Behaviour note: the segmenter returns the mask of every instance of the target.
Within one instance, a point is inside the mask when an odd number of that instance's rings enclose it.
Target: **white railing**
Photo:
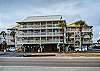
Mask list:
[[[92,41],[83,41],[83,44],[87,44],[94,43]]]
[[[15,42],[7,42],[7,45],[15,45]]]
[[[47,27],[52,27],[52,24],[47,24]]]
[[[69,41],[66,43],[73,43],[74,45],[74,41]]]
[[[84,32],[84,31],[88,32],[92,32],[92,29],[85,29],[81,30]]]
[[[39,25],[24,25],[19,28],[38,28],[42,26]]]
[[[41,35],[46,35],[46,32],[41,32],[40,36]]]
[[[52,32],[47,32],[47,35],[52,35]]]
[[[38,32],[40,33],[20,33],[16,35],[19,36],[30,36],[39,35],[39,36],[43,35],[62,35],[62,32],[55,32],[57,33],[53,32],[54,33],[50,32],[47,32],[48,33],[46,34],[46,32],[41,32],[42,33]]]
[[[83,33],[84,31],[91,32],[92,32],[92,29],[82,29]],[[67,31],[79,31],[79,29],[67,29]]]
[[[54,25],[50,24],[45,25],[47,24],[38,25],[36,24],[34,25],[22,25],[18,28],[22,28],[20,29],[25,28],[40,28],[53,27],[60,27],[59,24],[52,24]]]
[[[6,39],[15,39],[11,36],[6,36]]]
[[[53,27],[59,27],[59,24],[53,24]]]
[[[22,43],[20,44],[25,43],[33,43],[31,44],[36,43],[51,43],[49,42],[54,43],[58,43],[59,41],[59,39],[52,39],[54,40],[51,39],[49,40],[40,40],[42,41],[38,40],[29,40],[17,41],[17,43]]]
[[[89,35],[85,35],[84,38],[90,38],[90,36]]]

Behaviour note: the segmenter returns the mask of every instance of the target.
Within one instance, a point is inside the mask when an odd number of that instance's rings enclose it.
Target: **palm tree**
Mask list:
[[[92,32],[88,32],[88,35],[90,36],[90,40],[92,38],[93,34]]]
[[[15,36],[16,32],[15,31],[11,31],[10,35],[13,37],[14,43],[15,41]]]
[[[92,32],[88,32],[88,34],[90,38],[91,40],[93,36],[93,33]]]
[[[97,42],[100,43],[100,39],[98,39]]]
[[[14,46],[15,44],[15,36],[16,32],[14,30],[10,32],[10,36],[14,37],[13,38]]]
[[[68,37],[67,40],[67,44],[68,42],[69,41],[71,40],[70,36],[71,38],[71,33],[68,32],[66,36]],[[68,44],[67,49],[67,51],[70,50],[68,49],[70,45]]]
[[[68,40],[72,40],[69,38],[71,37],[71,33],[67,33],[68,39]]]
[[[2,43],[2,45],[1,45],[4,50],[5,50],[7,46],[6,40],[5,36],[6,38],[6,32],[5,31],[1,31],[0,35],[1,34],[3,36],[4,40]]]
[[[75,21],[76,27],[79,27],[80,37],[80,47],[82,51],[82,45],[83,41],[82,43],[83,39],[83,36],[82,31],[83,27],[88,27],[87,24],[84,23],[86,22],[81,20],[76,22]]]
[[[62,27],[63,39],[63,53],[65,51],[64,46],[64,29],[66,26],[66,22],[64,21],[62,22],[61,23],[60,21],[59,26]]]
[[[6,42],[6,37],[5,39],[6,35],[6,32],[5,31],[1,31],[1,33],[0,33],[3,37],[5,40]]]

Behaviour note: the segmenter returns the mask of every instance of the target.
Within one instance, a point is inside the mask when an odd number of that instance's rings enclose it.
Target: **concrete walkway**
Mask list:
[[[67,56],[68,57],[82,57],[80,56],[87,57],[100,57],[100,53],[19,53],[9,52],[3,53],[5,52],[0,52],[0,56],[6,56],[8,57],[12,56],[17,57],[15,56],[19,57],[17,56],[21,57],[19,56],[29,57],[31,57],[38,56],[36,57],[41,56],[50,56],[63,57]]]
[[[6,54],[5,53],[0,51],[0,55]]]

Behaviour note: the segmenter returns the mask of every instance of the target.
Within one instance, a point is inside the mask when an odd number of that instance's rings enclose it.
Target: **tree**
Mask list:
[[[5,50],[7,46],[6,40],[5,36],[6,38],[6,32],[5,31],[1,31],[1,33],[0,33],[3,37],[5,39],[2,43],[1,45],[4,50]]]
[[[15,31],[11,31],[10,35],[13,37],[14,43],[15,41],[15,36],[16,32]]]
[[[100,43],[100,39],[98,39],[97,42]]]
[[[90,40],[92,38],[93,34],[92,32],[88,32],[88,35],[90,36]]]
[[[76,27],[79,27],[80,37],[80,47],[82,51],[82,49],[83,38],[82,31],[83,27],[88,27],[88,25],[84,23],[86,22],[81,20],[76,22],[75,21]]]
[[[72,39],[69,38],[71,37],[71,33],[67,33],[68,41]]]
[[[66,22],[64,20],[62,23],[62,20],[59,24],[60,27],[62,27],[63,39],[63,53],[65,51],[64,48],[65,44],[64,46],[64,29],[66,26]]]
[[[3,37],[5,40],[6,42],[6,37],[5,39],[6,35],[6,32],[5,31],[1,31],[1,33],[0,33]]]
[[[66,35],[67,37],[67,43],[70,43],[68,41],[72,41],[71,40],[70,36],[71,38],[71,33],[67,32]],[[68,44],[67,49],[68,52],[69,50],[70,47],[68,47],[72,45]],[[70,48],[70,50],[71,50],[71,49]]]

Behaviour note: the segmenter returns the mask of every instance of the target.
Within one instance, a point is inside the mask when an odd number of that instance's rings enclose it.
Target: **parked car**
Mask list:
[[[81,50],[81,48],[77,48],[74,50],[77,51],[87,51],[87,48],[82,48],[83,49]]]
[[[88,51],[96,52],[100,52],[100,46],[93,46],[89,48],[88,47]]]
[[[10,48],[9,48],[5,51],[11,52],[15,52],[16,50],[16,48],[14,47]]]

